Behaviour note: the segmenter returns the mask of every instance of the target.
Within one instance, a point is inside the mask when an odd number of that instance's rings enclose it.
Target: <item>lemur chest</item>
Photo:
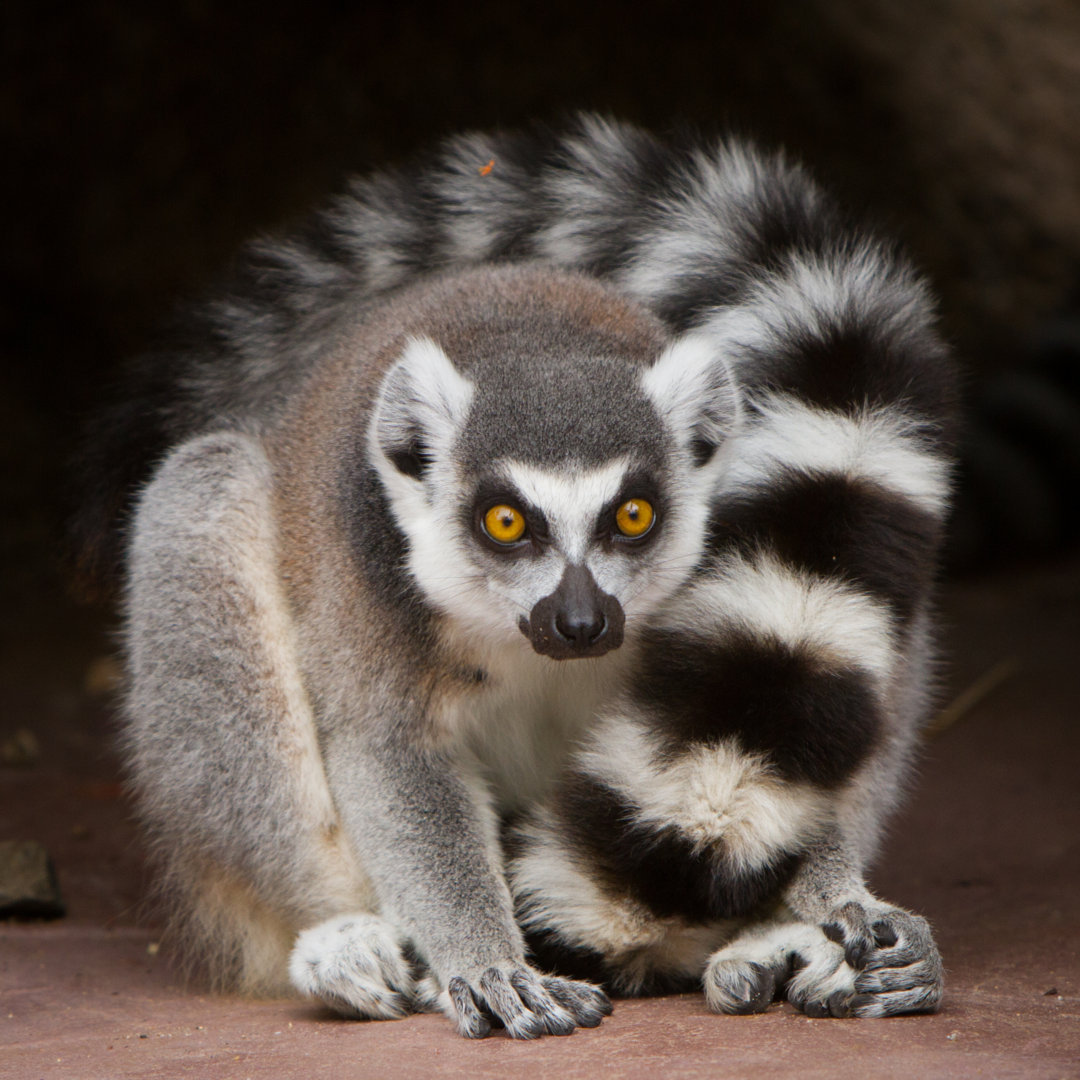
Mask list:
[[[613,656],[592,660],[557,661],[537,656],[496,657],[485,665],[485,679],[473,690],[448,708],[447,720],[459,734],[463,752],[492,791],[499,812],[509,814],[535,804],[549,793],[573,751],[592,726],[603,705],[615,696],[625,664],[624,659]]]

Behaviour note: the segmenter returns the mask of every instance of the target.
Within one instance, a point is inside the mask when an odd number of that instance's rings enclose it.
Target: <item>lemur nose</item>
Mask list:
[[[575,647],[586,648],[598,642],[607,631],[607,620],[603,613],[598,611],[583,612],[579,611],[561,612],[555,616],[555,629],[560,635]]]
[[[601,590],[589,569],[583,565],[567,565],[557,588],[535,604],[528,619],[522,619],[522,629],[538,653],[559,660],[600,656],[622,645],[625,616],[617,599]]]

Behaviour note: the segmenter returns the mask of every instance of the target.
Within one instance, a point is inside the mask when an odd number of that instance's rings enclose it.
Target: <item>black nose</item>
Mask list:
[[[607,620],[601,611],[559,611],[555,617],[555,631],[575,648],[583,649],[596,644],[607,631]]]
[[[537,653],[557,659],[598,657],[622,645],[625,616],[618,600],[600,589],[587,567],[570,565],[566,568],[558,586],[553,593],[537,602],[527,619],[521,620],[521,630],[529,637]]]

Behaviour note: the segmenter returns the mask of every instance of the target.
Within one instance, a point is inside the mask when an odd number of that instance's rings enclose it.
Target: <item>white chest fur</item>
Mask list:
[[[487,679],[474,690],[448,705],[445,721],[449,729],[459,733],[464,751],[490,787],[500,812],[511,812],[533,804],[545,796],[579,739],[587,732],[604,703],[614,697],[633,650],[627,645],[601,658],[573,660],[554,660],[535,654],[523,639],[520,647],[509,647],[479,658]]]

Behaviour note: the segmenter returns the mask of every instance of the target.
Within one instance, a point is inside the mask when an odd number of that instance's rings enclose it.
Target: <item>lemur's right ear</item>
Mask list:
[[[676,340],[642,376],[642,385],[661,415],[665,417],[698,465],[706,464],[735,426],[739,413],[738,392],[728,364],[714,341],[704,334],[691,332]]]
[[[385,376],[375,410],[373,425],[374,438],[378,448],[399,473],[420,480],[431,461],[448,448],[466,415],[474,392],[473,384],[460,374],[444,351],[429,338],[410,339],[401,357]]]

